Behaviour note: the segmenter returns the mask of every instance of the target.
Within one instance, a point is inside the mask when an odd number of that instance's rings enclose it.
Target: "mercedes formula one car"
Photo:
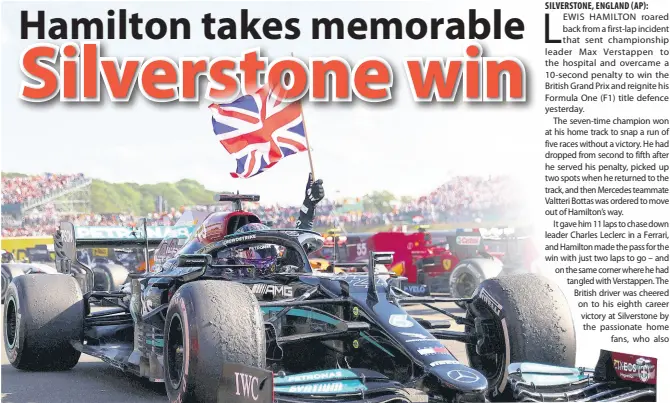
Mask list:
[[[401,290],[404,279],[386,271],[370,269],[363,273],[327,273],[312,271],[307,255],[324,245],[321,235],[307,230],[286,229],[239,232],[251,223],[260,223],[259,217],[241,210],[241,200],[258,200],[254,197],[225,195],[220,200],[234,200],[238,210],[230,213],[186,214],[162,241],[154,241],[139,227],[126,239],[87,239],[84,246],[157,248],[153,266],[144,273],[132,275],[130,290],[114,292],[92,291],[93,272],[76,260],[76,249],[81,246],[71,223],[63,223],[54,238],[59,274],[19,276],[10,284],[5,305],[5,347],[12,366],[25,370],[67,369],[76,365],[82,353],[97,357],[122,370],[165,385],[170,402],[413,402],[520,401],[629,401],[655,397],[655,362],[644,361],[645,375],[636,367],[637,378],[606,370],[596,371],[575,368],[575,334],[570,313],[562,292],[548,280],[529,274],[485,280],[471,298],[459,299],[468,309],[462,317],[433,305],[438,302],[455,302],[453,298],[414,297]],[[457,324],[464,325],[464,331],[450,331],[448,322],[413,318],[402,307],[408,304],[423,304]],[[458,361],[442,343],[443,339],[465,343],[469,364]],[[380,267],[393,261],[390,253],[370,253],[368,268]],[[91,300],[113,300],[119,307],[92,311]]]

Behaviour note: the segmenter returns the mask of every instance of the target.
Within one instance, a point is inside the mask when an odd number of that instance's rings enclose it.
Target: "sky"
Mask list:
[[[20,40],[20,10],[27,9],[35,18],[37,9],[46,9],[46,18],[105,17],[108,9],[127,8],[145,18],[179,16],[187,17],[192,21],[193,37],[189,40],[105,41],[102,56],[206,56],[239,55],[246,49],[261,47],[264,56],[272,58],[291,54],[305,59],[311,56],[342,56],[353,64],[364,57],[381,56],[391,64],[394,74],[393,100],[383,104],[370,104],[358,101],[348,104],[304,104],[304,114],[317,178],[323,179],[328,196],[361,196],[373,190],[388,190],[397,195],[417,196],[430,192],[454,175],[468,174],[487,175],[503,174],[522,175],[528,170],[527,144],[533,131],[520,125],[511,138],[509,128],[525,120],[531,104],[466,105],[461,102],[423,105],[412,102],[401,58],[413,56],[459,57],[470,42],[442,40],[371,40],[315,41],[310,39],[309,19],[316,16],[348,18],[363,17],[467,17],[466,2],[455,3],[456,7],[447,7],[446,2],[429,2],[430,7],[420,12],[409,2],[379,3],[357,2],[354,8],[340,2],[296,3],[294,8],[276,3],[190,2],[187,9],[177,2],[162,3],[160,8],[151,3],[98,2],[53,4],[4,2],[2,12],[2,171],[30,173],[83,173],[91,177],[113,182],[153,183],[175,181],[183,178],[196,179],[212,190],[260,193],[266,202],[299,203],[309,170],[307,153],[291,156],[263,174],[251,179],[232,179],[229,174],[236,164],[215,139],[205,101],[200,104],[154,104],[137,95],[129,104],[113,104],[104,98],[100,104],[27,103],[18,98],[20,83],[25,79],[18,62],[21,52],[36,39]],[[238,18],[240,7],[246,7],[254,17],[299,17],[302,34],[298,40],[209,41],[201,34],[198,21],[208,11],[215,16]],[[527,40],[493,40],[481,42],[486,56],[514,56],[528,59],[530,45],[536,43],[539,27],[526,18],[527,8],[509,7],[504,9],[504,18],[518,17],[527,20]],[[481,16],[491,17],[493,7],[479,7]]]

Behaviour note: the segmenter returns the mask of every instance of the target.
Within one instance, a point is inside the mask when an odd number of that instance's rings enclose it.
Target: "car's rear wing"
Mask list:
[[[238,192],[237,194],[231,193],[226,193],[220,194],[215,196],[215,201],[221,202],[228,201],[233,202],[234,210],[238,211],[242,211],[242,202],[259,202],[261,196],[257,195],[242,195]]]
[[[83,293],[92,290],[93,278],[93,273],[91,269],[77,259],[77,250],[85,248],[143,248],[145,252],[145,260],[148,260],[149,249],[158,247],[163,240],[172,236],[187,236],[194,230],[194,226],[173,227],[167,226],[147,226],[143,219],[138,227],[106,226],[76,226],[70,222],[62,222],[59,229],[54,235],[54,250],[56,257],[56,269],[60,272],[66,274],[73,274],[84,279],[81,283]]]

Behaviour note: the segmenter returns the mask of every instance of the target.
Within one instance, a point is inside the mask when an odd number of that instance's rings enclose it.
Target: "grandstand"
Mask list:
[[[2,177],[2,220],[3,236],[12,235],[24,235],[29,236],[43,235],[48,230],[54,229],[61,217],[91,213],[91,188],[92,180],[82,174],[70,175],[60,175],[47,173],[42,175],[10,175]]]
[[[91,212],[91,188],[92,180],[88,178],[83,178],[58,192],[44,196],[44,197],[26,202],[23,206],[23,211],[29,213],[33,210],[38,210],[51,203],[58,213],[68,215],[77,215]]]

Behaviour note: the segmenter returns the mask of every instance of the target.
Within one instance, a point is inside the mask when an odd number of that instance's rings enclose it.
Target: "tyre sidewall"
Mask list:
[[[8,361],[13,365],[20,359],[22,354],[25,343],[23,339],[25,334],[25,323],[21,319],[21,307],[19,302],[18,291],[14,283],[10,283],[5,300],[3,312],[3,320],[4,328],[3,341]],[[16,326],[14,338],[14,343],[10,346],[7,335],[8,329],[8,318],[9,308],[13,305],[14,306],[16,318]]]
[[[192,395],[194,390],[195,385],[188,381],[194,376],[190,374],[191,360],[195,358],[191,352],[190,344],[191,340],[197,340],[197,327],[193,325],[189,319],[193,317],[192,306],[187,307],[187,303],[182,292],[178,292],[172,299],[168,308],[164,333],[164,352],[165,360],[164,364],[165,380],[165,384],[169,399],[171,403],[180,403],[188,401],[187,396]],[[180,378],[177,385],[174,384],[176,380],[171,379],[169,374],[168,359],[168,353],[170,325],[176,319],[180,320],[182,325],[183,346],[184,350],[183,365]]]
[[[12,278],[11,274],[8,273],[3,269],[1,273],[2,289],[1,291],[2,293],[1,297],[3,304],[4,302],[9,289],[9,285],[11,284]]]

